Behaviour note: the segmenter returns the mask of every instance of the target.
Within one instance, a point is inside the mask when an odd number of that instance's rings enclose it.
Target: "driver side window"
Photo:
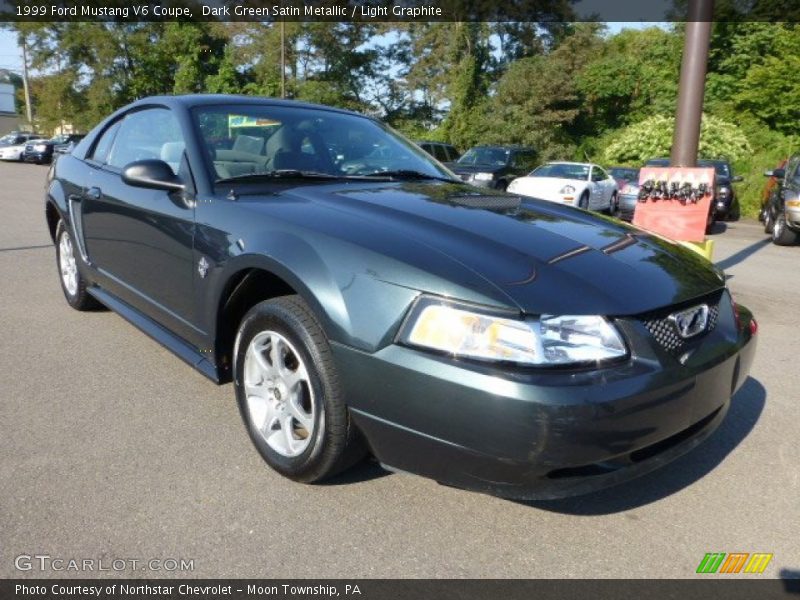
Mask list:
[[[121,169],[133,161],[148,159],[159,159],[168,163],[176,175],[185,146],[184,139],[177,120],[169,110],[164,108],[151,108],[130,113],[122,120],[107,161],[107,165]]]

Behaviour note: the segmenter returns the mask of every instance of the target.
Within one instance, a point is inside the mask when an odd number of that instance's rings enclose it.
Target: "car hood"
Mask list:
[[[305,186],[284,191],[288,195],[329,210],[315,211],[317,218],[309,218],[313,211],[303,210],[305,227],[318,227],[386,256],[398,257],[421,271],[437,262],[433,257],[443,254],[450,259],[453,272],[465,268],[496,286],[524,313],[634,315],[708,294],[724,285],[724,280],[709,263],[695,253],[607,217],[543,201],[525,199],[502,193],[487,193],[467,185],[432,182],[393,182],[369,184]],[[381,273],[380,277],[398,284],[420,289],[420,284],[401,280],[391,272]],[[429,292],[440,293],[438,289],[422,289]],[[438,272],[439,279],[448,275]]]

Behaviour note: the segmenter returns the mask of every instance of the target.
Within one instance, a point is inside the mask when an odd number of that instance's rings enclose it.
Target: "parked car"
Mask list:
[[[753,314],[733,300],[721,272],[694,252],[618,222],[568,207],[466,185],[417,147],[374,119],[342,110],[268,98],[201,95],[142,99],[110,115],[49,171],[44,207],[63,293],[70,307],[85,311],[102,302],[215,382],[232,382],[245,428],[263,459],[277,472],[300,482],[317,482],[360,460],[367,447],[386,468],[417,473],[451,485],[518,498],[568,496],[618,483],[654,469],[692,449],[716,429],[748,373],[756,349]],[[276,122],[278,130],[246,150],[215,149],[211,142],[235,116]],[[392,169],[346,173],[330,159],[329,146],[340,148],[346,163],[379,146]],[[126,367],[146,375],[144,363],[132,354]]]
[[[600,210],[616,214],[618,205],[618,190],[616,181],[600,166],[592,163],[550,162],[538,167],[526,176],[513,180],[507,190],[512,193],[578,207],[587,210]]]
[[[470,149],[454,163],[446,165],[463,180],[477,186],[501,190],[505,190],[513,179],[528,172],[534,166],[536,159],[536,152],[531,148],[520,146],[477,146]]]
[[[765,176],[775,179],[777,183],[772,191],[765,220],[765,231],[771,234],[773,242],[778,245],[791,245],[796,243],[800,234],[800,155],[796,155],[787,160],[785,168],[779,168],[765,172]]]
[[[772,226],[774,223],[768,222],[769,206],[773,196],[773,192],[778,185],[778,181],[776,177],[772,175],[767,175],[767,173],[773,173],[775,170],[764,172],[768,178],[761,195],[761,206],[759,211],[758,220],[765,223],[765,233],[772,233]],[[785,169],[788,159],[781,160],[774,169]]]
[[[639,184],[639,179],[640,169],[628,167],[610,167],[609,174],[617,181],[618,193],[618,217],[627,221],[632,221],[638,199],[640,189]]]
[[[21,161],[26,144],[30,141],[34,140],[43,139],[43,137],[37,134],[21,133],[14,133],[0,138],[0,160],[13,161]]]
[[[715,192],[712,204],[714,211],[712,220],[709,225],[709,229],[713,224],[713,220],[720,220],[737,221],[740,217],[740,207],[735,188],[732,184],[742,181],[742,177],[735,175],[729,161],[725,159],[700,159],[696,162],[698,167],[715,168]],[[659,158],[647,161],[646,166],[653,166],[666,167],[670,165],[670,158]]]
[[[33,162],[39,164],[51,163],[57,148],[62,151],[70,145],[76,143],[85,137],[84,134],[62,134],[48,140],[37,140],[27,143],[23,152],[22,160],[26,162]]]
[[[460,157],[460,154],[455,147],[449,144],[439,142],[421,141],[416,143],[429,154],[438,160],[443,163],[448,163],[457,161]]]

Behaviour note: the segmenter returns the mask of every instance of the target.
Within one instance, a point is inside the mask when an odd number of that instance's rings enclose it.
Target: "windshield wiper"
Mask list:
[[[281,169],[277,170],[269,171],[258,173],[251,173],[216,179],[214,183],[248,182],[246,181],[285,179],[302,179],[325,180],[333,180],[350,179],[345,175],[340,175],[310,171],[305,171],[293,169]]]
[[[432,175],[419,171],[408,169],[396,169],[398,170],[377,171],[365,174],[360,174],[359,177],[370,178],[376,178],[383,177],[393,179],[420,180],[436,180],[448,182],[456,182],[460,183],[460,180],[454,179],[449,177]]]

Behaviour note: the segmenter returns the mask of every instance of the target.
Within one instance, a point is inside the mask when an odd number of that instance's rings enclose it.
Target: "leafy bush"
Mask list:
[[[606,163],[640,165],[649,159],[655,157],[668,157],[671,151],[675,121],[673,116],[655,115],[618,131],[604,150],[603,157]],[[710,115],[703,115],[699,151],[701,157],[711,158],[724,157],[734,160],[744,157],[752,151],[746,136],[738,126]]]

